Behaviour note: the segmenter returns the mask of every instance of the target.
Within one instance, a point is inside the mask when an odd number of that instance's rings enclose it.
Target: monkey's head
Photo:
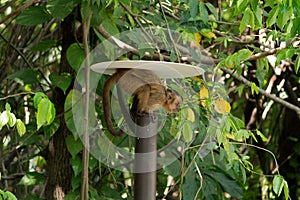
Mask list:
[[[179,109],[179,107],[183,100],[181,95],[179,95],[176,91],[168,89],[166,91],[166,102],[164,106],[164,107],[168,113],[174,113],[178,111]]]

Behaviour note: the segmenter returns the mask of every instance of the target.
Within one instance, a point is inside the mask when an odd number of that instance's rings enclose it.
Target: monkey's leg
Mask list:
[[[139,116],[146,116],[144,115],[149,114],[152,112],[150,108],[149,101],[151,89],[151,86],[147,84],[139,88],[137,91],[133,101],[132,111],[138,115]]]

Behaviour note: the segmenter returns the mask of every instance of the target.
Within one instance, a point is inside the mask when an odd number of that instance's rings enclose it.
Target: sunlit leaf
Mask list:
[[[279,175],[275,175],[273,179],[273,190],[278,197],[281,193],[284,186],[284,179],[283,177]]]
[[[36,117],[37,117],[37,129],[44,125],[48,125],[52,123],[55,117],[55,110],[54,106],[50,100],[45,98],[43,98],[39,103],[38,105]]]
[[[218,38],[216,36],[212,31],[213,30],[207,29],[202,29],[201,31],[200,29],[200,34],[207,38],[212,39]]]
[[[5,110],[9,111],[10,112],[11,111],[11,107],[9,103],[6,103],[5,106]]]
[[[300,66],[300,55],[298,55],[295,62],[294,67],[295,73],[298,73]]]
[[[2,112],[0,116],[0,130],[7,124],[9,120],[9,116],[8,111],[6,111],[6,110]]]
[[[34,107],[36,109],[37,109],[40,102],[43,98],[47,98],[46,99],[49,97],[45,96],[47,95],[41,92],[37,92],[36,94],[35,92],[35,95],[33,99]]]
[[[254,94],[254,93],[257,94],[259,93],[258,88],[254,82],[251,82],[251,93]]]
[[[24,175],[20,181],[20,184],[27,186],[32,186],[42,184],[44,181],[44,176],[42,174],[35,172],[31,172],[27,173],[25,176]]]
[[[268,141],[268,137],[267,139],[263,134],[264,133],[262,133],[258,130],[256,130],[257,135],[261,137],[259,138],[261,138],[263,142],[267,142]]]
[[[13,127],[16,123],[17,120],[14,113],[8,112],[9,120],[7,124],[9,127]]]
[[[26,131],[26,127],[24,123],[19,119],[17,119],[16,124],[17,131],[20,136],[24,135]]]

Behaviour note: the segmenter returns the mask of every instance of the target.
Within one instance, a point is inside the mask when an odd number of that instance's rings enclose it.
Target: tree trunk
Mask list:
[[[49,144],[48,152],[47,157],[47,167],[48,177],[46,189],[45,194],[47,200],[59,200],[64,199],[65,195],[71,190],[71,181],[72,175],[71,160],[71,156],[67,149],[65,138],[71,134],[66,125],[64,120],[64,116],[60,116],[60,126],[57,132],[53,136]],[[66,53],[67,49],[71,44],[75,42],[75,38],[70,30],[73,30],[73,26],[74,16],[70,15],[64,19],[61,25],[62,29],[62,47],[60,68],[60,72],[67,72],[72,73],[72,69],[69,65],[66,58]],[[64,105],[66,96],[60,89],[56,89],[53,94],[53,101],[56,108],[57,114],[64,112]]]

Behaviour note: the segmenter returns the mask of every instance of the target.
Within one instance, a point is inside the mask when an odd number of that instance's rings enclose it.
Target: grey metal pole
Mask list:
[[[157,154],[157,121],[153,121],[153,116],[143,116],[136,119],[138,126],[145,126],[142,128],[138,127],[136,130],[135,156],[134,167],[135,174],[134,175],[134,200],[156,200],[156,176]]]

